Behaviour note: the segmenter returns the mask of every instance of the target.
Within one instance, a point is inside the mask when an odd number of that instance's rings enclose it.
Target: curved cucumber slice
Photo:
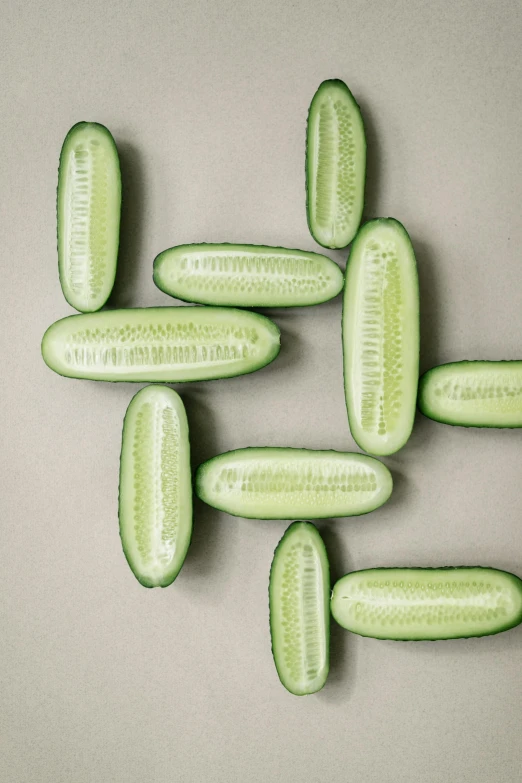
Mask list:
[[[182,300],[204,304],[253,307],[280,307],[313,305],[327,301],[339,293],[343,285],[343,274],[338,265],[325,256],[305,251],[249,245],[216,244],[183,245],[166,250],[157,256],[154,262],[154,282],[163,291]]]
[[[329,672],[329,634],[330,616],[329,601],[330,583],[328,558],[322,538],[314,525],[308,522],[294,522],[287,530],[276,548],[270,573],[269,596],[272,649],[275,665],[281,682],[288,691],[295,695],[304,695],[316,692],[324,686]]]
[[[403,640],[437,640],[490,635],[512,628],[522,621],[522,581],[512,574],[491,568],[473,567],[455,568],[377,568],[350,573],[339,580],[334,587],[331,600],[331,611],[338,624],[355,633],[380,639]]]
[[[57,373],[70,377],[111,381],[158,381],[181,382],[224,378],[253,372],[271,362],[279,352],[279,330],[273,322],[259,314],[223,308],[179,307],[142,308],[108,311],[92,314],[70,316],[55,323],[46,331],[42,343],[42,355],[47,365]]]
[[[306,515],[310,518],[342,517],[368,513],[385,503],[392,491],[392,477],[387,467],[375,459],[362,454],[287,448],[273,448],[262,447],[241,449],[216,456],[199,466],[196,477],[196,493],[206,503],[230,514],[247,518],[270,519],[290,519]]]
[[[419,347],[419,305],[418,280],[414,252],[407,232],[397,220],[387,218],[370,221],[360,230],[352,247],[347,268],[343,308],[343,347],[346,402],[351,432],[358,445],[364,450],[377,455],[389,455],[400,449],[408,441],[414,422],[418,381]]]
[[[361,220],[363,210],[366,161],[366,143],[363,123],[359,107],[345,83],[339,80],[329,80],[322,83],[315,94],[308,114],[306,158],[307,214],[310,231],[315,240],[324,247],[339,248],[347,246],[355,236]]]
[[[522,428],[522,361],[463,361],[438,366],[428,371],[420,378],[418,405],[423,414],[442,423],[471,427]]]
[[[165,587],[172,583],[182,567],[190,542],[192,527],[192,494],[188,424],[184,406],[178,394],[166,386],[149,386],[138,392],[131,401],[124,420],[120,469],[119,512],[120,534],[125,555],[131,569],[141,584],[147,587]]]
[[[69,304],[78,310],[88,312],[99,310],[106,302],[113,288],[116,270],[119,240],[121,197],[121,180],[118,153],[114,140],[108,129],[98,123],[80,122],[72,127],[65,139],[60,156],[57,197],[57,223],[59,270],[60,281],[64,295]]]

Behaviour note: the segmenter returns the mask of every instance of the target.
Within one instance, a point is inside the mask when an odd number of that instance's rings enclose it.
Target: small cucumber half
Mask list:
[[[396,220],[388,218],[369,221],[359,231],[352,247],[347,267],[343,307],[343,345],[345,394],[351,433],[358,445],[367,452],[378,455],[388,455],[397,451],[407,442],[412,430],[415,414],[418,383],[419,349],[419,298],[417,268],[411,241],[404,227]]]
[[[235,450],[217,456],[200,465],[196,475],[196,492],[199,498],[211,506],[236,516],[261,519],[294,519],[305,515],[312,519],[361,515],[377,509],[387,501],[392,491],[392,477],[386,466],[377,460],[362,454],[287,448],[258,447]]]
[[[61,150],[58,177],[57,202],[57,225],[59,272],[60,281],[65,298],[72,307],[83,312],[97,311],[105,304],[112,290],[115,278],[118,252],[121,202],[121,179],[118,153],[112,134],[101,124],[90,122],[80,122],[72,127],[66,137]]]
[[[438,366],[425,373],[420,379],[418,405],[422,413],[430,418],[443,423],[469,427],[512,428],[522,427],[522,361],[462,361]]]
[[[295,695],[305,695],[317,692],[324,686],[329,672],[330,590],[329,561],[323,541],[316,527],[309,522],[293,522],[286,531],[275,550],[270,575],[269,590],[270,624],[273,657],[280,681],[289,692]]]
[[[176,392],[166,386],[148,386],[137,393],[129,404],[124,421],[120,467],[119,510],[120,535],[125,556],[132,571],[140,583],[147,587],[166,587],[172,583],[182,567],[190,542],[192,527],[192,490],[188,423],[183,403]]]
[[[280,351],[280,331],[274,323],[262,315],[241,310],[213,307],[180,307],[141,308],[118,310],[70,316],[54,323],[45,333],[42,343],[42,354],[45,362],[53,370],[63,376],[106,381],[132,381],[183,382],[223,378],[250,373],[270,363]]]
[[[334,586],[331,601],[332,615],[341,626],[359,635],[401,641],[438,640],[491,635],[514,627],[522,621],[522,581],[516,576],[507,572],[485,567],[461,567],[457,568],[380,568],[353,572],[341,578]]]
[[[164,251],[154,261],[154,282],[162,291],[181,300],[205,304],[246,307],[283,307],[312,305],[324,302],[336,296],[343,287],[343,274],[337,264],[323,255],[305,251],[250,245],[216,244],[180,245]]]
[[[336,79],[322,82],[315,94],[310,106],[307,126],[306,159],[307,214],[310,233],[320,245],[330,248],[343,248],[351,242],[358,229],[363,211],[366,162],[366,143],[363,122],[358,104],[344,82]]]

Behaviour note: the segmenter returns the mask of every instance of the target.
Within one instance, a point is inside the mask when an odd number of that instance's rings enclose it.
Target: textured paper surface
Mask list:
[[[64,2],[2,3],[0,118],[2,424],[2,565],[0,659],[0,778],[7,783],[258,782],[360,783],[518,783],[521,765],[522,630],[476,641],[406,644],[362,640],[333,627],[331,676],[323,693],[300,699],[287,694],[278,682],[269,651],[267,582],[272,553],[286,524],[235,519],[197,504],[193,543],[183,571],[171,589],[147,591],[131,575],[121,551],[117,522],[118,464],[122,418],[136,387],[66,380],[48,371],[40,357],[40,337],[51,322],[70,313],[58,284],[55,230],[55,194],[59,148],[70,125],[85,118],[108,125],[122,153],[124,204],[121,261],[112,305],[161,305],[171,301],[152,285],[152,258],[172,244],[207,241],[250,242],[320,250],[307,231],[304,203],[304,143],[307,106],[323,78],[342,77],[360,101],[367,127],[369,163],[366,214],[400,218],[411,233],[418,259],[422,298],[422,369],[448,360],[522,358],[521,9],[517,2],[215,2]],[[522,573],[521,461],[522,432],[453,429],[419,418],[409,445],[386,462],[395,475],[396,490],[389,504],[367,517],[319,523],[331,556],[334,579],[350,569],[386,565],[483,564]],[[224,450],[254,444],[352,449],[343,400],[340,331],[340,299],[316,308],[272,313],[282,330],[283,352],[275,364],[249,377],[177,387],[187,406],[195,463]],[[344,266],[346,251],[329,254]]]

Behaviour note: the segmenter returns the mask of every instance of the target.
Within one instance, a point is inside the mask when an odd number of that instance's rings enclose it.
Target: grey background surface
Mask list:
[[[371,641],[333,629],[331,677],[322,693],[299,700],[280,687],[271,658],[268,628],[267,580],[272,554],[286,523],[243,521],[197,505],[193,543],[183,571],[171,589],[146,591],[133,578],[121,553],[117,521],[118,464],[122,418],[136,386],[64,380],[47,369],[40,357],[40,337],[51,322],[70,313],[58,284],[55,233],[55,193],[59,150],[66,132],[78,119],[97,120],[111,128],[121,152],[125,197],[120,265],[113,306],[169,304],[151,280],[152,258],[169,245],[197,241],[241,241],[319,250],[308,233],[304,207],[304,138],[307,107],[320,80],[344,78],[360,101],[367,125],[369,161],[366,215],[397,216],[411,232],[417,254],[422,294],[422,368],[461,358],[521,359],[522,291],[521,5],[517,2],[215,2],[4,2],[0,38],[0,97],[2,440],[2,567],[0,657],[0,779],[7,783],[263,781],[361,783],[515,783],[521,779],[522,629],[484,640],[410,644]],[[445,427],[419,417],[410,443],[387,463],[395,475],[396,491],[387,506],[364,518],[320,522],[331,556],[334,579],[350,569],[384,565],[485,564],[522,573],[521,465],[522,431],[479,431]],[[221,451],[255,443],[353,450],[344,407],[340,339],[340,299],[299,312],[271,311],[282,330],[283,348],[278,362],[250,377],[178,387],[188,409],[195,463]],[[347,252],[330,253],[343,267]]]

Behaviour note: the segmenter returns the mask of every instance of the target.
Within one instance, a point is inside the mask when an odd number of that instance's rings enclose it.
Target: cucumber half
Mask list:
[[[343,274],[338,265],[325,256],[305,251],[249,245],[217,244],[194,244],[174,247],[159,254],[154,261],[154,282],[163,292],[182,300],[206,304],[252,307],[281,307],[313,305],[327,301],[339,293],[343,285]]]
[[[176,392],[166,386],[149,386],[138,392],[131,401],[124,420],[120,468],[119,513],[120,534],[124,552],[129,565],[139,582],[146,587],[166,587],[172,583],[182,567],[190,542],[192,527],[192,493],[188,423],[183,403]]]
[[[61,151],[58,176],[57,203],[57,226],[59,273],[60,281],[65,298],[72,307],[83,312],[97,311],[105,304],[112,290],[115,278],[118,252],[121,203],[121,179],[118,153],[112,134],[101,124],[90,122],[80,122],[72,127],[66,137]]]
[[[407,442],[412,430],[415,414],[418,383],[419,349],[419,303],[418,280],[415,257],[409,236],[403,226],[396,220],[388,218],[373,220],[365,224],[358,233],[352,247],[347,267],[342,326],[345,390],[346,401],[351,432],[358,445],[367,452],[378,455],[388,455],[397,451]]]
[[[522,361],[462,361],[438,366],[425,373],[420,379],[418,405],[422,413],[430,418],[443,423],[470,427],[515,428],[522,427]]]
[[[154,381],[183,382],[224,378],[253,372],[274,360],[280,349],[280,332],[276,325],[264,316],[254,313],[224,308],[179,306],[175,307],[145,308],[105,311],[99,313],[69,316],[53,324],[45,333],[42,343],[42,354],[45,362],[54,371],[64,376],[94,380],[117,381]]]
[[[363,211],[366,162],[366,143],[363,122],[359,107],[345,83],[339,80],[329,80],[322,83],[315,94],[309,110],[307,129],[306,158],[307,218],[311,234],[320,245],[330,248],[343,248],[351,242],[359,226]]]
[[[522,581],[516,576],[507,572],[484,567],[462,567],[458,568],[380,568],[353,572],[341,578],[334,586],[331,601],[331,610],[334,618],[341,626],[357,634],[382,639],[409,641],[450,639],[491,635],[514,627],[522,621]]]
[[[258,447],[241,449],[216,456],[201,465],[196,473],[196,492],[199,498],[211,506],[236,516],[261,519],[293,519],[307,515],[312,519],[358,515],[375,510],[387,501],[392,491],[392,477],[387,467],[375,459],[362,454],[287,448]]]
[[[314,525],[308,522],[294,522],[287,530],[275,550],[270,575],[269,590],[270,624],[273,657],[280,681],[289,692],[295,695],[311,694],[321,689],[326,681],[329,669],[329,637],[330,615],[329,603],[330,583],[328,556],[322,539]]]

